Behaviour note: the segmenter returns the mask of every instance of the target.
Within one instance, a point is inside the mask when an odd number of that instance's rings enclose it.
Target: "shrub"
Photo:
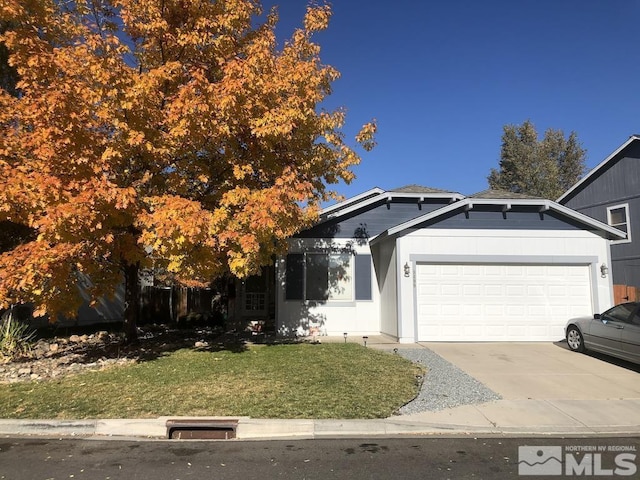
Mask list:
[[[13,360],[31,353],[32,345],[35,335],[35,331],[31,329],[28,325],[15,318],[11,310],[4,315],[0,321],[0,359],[7,360]]]

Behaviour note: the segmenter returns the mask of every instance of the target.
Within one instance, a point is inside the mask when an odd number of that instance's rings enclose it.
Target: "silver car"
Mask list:
[[[583,352],[587,350],[597,351],[629,361],[640,364],[640,302],[630,302],[615,306],[601,314],[596,314],[592,317],[585,317],[570,319],[565,328],[567,344],[572,351]]]

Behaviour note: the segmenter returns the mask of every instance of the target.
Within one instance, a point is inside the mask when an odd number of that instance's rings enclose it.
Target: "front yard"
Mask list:
[[[182,349],[166,353],[156,359],[53,379],[0,385],[0,418],[82,419],[89,418],[147,418],[165,415],[196,416],[250,416],[256,418],[379,418],[389,416],[417,394],[416,375],[425,374],[420,368],[399,356],[348,343],[344,344],[319,344],[252,345],[237,351],[205,351]]]

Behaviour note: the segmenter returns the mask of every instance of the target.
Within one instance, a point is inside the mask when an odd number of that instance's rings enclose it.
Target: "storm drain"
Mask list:
[[[224,440],[236,438],[236,433],[238,420],[232,419],[217,420],[205,419],[171,419],[166,421],[167,433],[167,438],[172,439],[222,439]]]

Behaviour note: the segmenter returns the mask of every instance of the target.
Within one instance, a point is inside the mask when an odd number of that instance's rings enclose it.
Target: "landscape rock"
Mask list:
[[[119,334],[100,331],[90,335],[74,335],[37,340],[32,346],[30,355],[13,361],[7,361],[0,365],[0,383],[28,382],[33,381],[39,382],[92,370],[98,370],[126,365],[155,358],[167,352],[183,348],[205,348],[214,343],[212,339],[218,337],[221,332],[207,329],[197,331],[189,330],[172,330],[164,326],[153,326],[150,330],[140,332],[140,346],[125,346],[120,343],[122,338]]]

